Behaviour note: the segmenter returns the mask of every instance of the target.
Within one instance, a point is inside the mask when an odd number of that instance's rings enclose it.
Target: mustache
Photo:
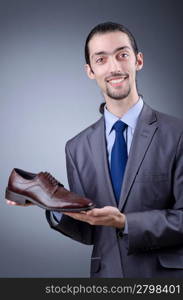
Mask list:
[[[128,74],[126,73],[111,73],[109,76],[105,77],[105,81],[108,81],[113,78],[118,77],[128,77]]]

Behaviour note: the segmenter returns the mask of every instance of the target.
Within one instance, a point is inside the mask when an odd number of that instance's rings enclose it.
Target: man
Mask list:
[[[61,215],[57,213],[47,211],[46,215],[49,223],[52,228],[84,244],[94,245],[91,260],[91,277],[183,277],[183,144],[182,138],[183,130],[183,121],[174,118],[153,110],[146,104],[138,94],[136,82],[136,73],[143,68],[143,55],[138,50],[136,42],[132,34],[122,25],[109,22],[95,26],[89,34],[85,44],[86,70],[89,79],[95,79],[105,98],[104,113],[101,119],[77,135],[66,144],[66,156],[68,179],[71,191],[89,198],[96,204],[96,208],[86,212],[78,213],[65,213]]]

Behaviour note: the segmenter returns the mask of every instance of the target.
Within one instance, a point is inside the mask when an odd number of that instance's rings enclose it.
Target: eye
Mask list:
[[[96,59],[96,62],[97,64],[101,64],[105,62],[105,59],[102,57],[100,57]]]
[[[129,54],[127,53],[123,53],[125,52],[121,53],[118,55],[120,59],[125,59],[129,57]]]

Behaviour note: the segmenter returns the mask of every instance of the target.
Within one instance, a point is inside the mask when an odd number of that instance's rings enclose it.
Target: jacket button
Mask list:
[[[123,230],[119,230],[117,233],[118,238],[123,238]]]

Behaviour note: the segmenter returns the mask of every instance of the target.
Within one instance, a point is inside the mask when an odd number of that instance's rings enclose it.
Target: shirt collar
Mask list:
[[[130,108],[122,117],[123,118],[119,118],[106,109],[106,105],[104,108],[104,114],[106,130],[106,134],[109,135],[113,126],[116,121],[120,120],[127,124],[127,125],[133,129],[135,129],[138,118],[141,111],[143,107],[143,103],[144,105],[142,98],[140,97],[137,103]]]

